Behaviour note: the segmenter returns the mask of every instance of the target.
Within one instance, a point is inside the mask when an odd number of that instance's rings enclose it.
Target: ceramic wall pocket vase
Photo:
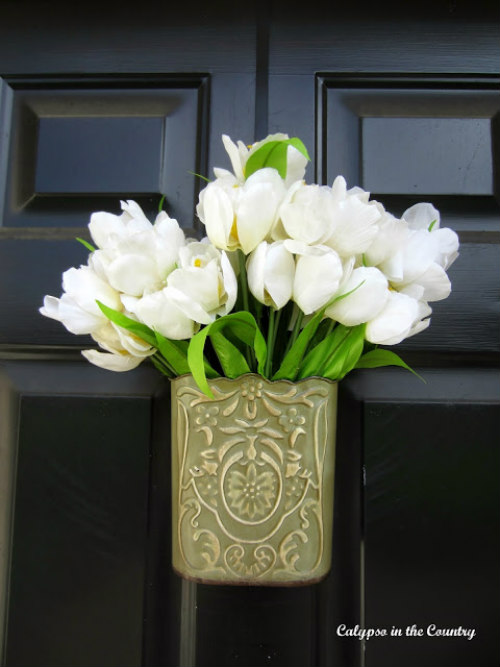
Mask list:
[[[208,398],[198,387],[190,374],[172,380],[172,429],[173,567],[181,576],[200,582],[214,584],[286,586],[311,584],[321,580],[329,571],[331,560],[337,391],[337,383],[316,377],[293,383],[285,380],[272,382],[252,373],[235,379],[219,378],[209,381],[215,399]]]

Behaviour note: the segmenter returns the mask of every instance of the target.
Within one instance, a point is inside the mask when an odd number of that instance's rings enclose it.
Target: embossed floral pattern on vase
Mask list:
[[[276,489],[277,483],[276,476],[273,472],[267,471],[258,474],[255,463],[251,462],[246,468],[246,474],[237,470],[232,470],[228,477],[228,490],[226,495],[230,502],[231,508],[243,519],[252,519],[265,517],[273,507],[273,502],[276,498]]]
[[[287,381],[271,382],[255,375],[247,375],[235,380],[221,378],[210,382],[215,399],[210,399],[197,388],[190,375],[178,378],[172,382],[173,446],[174,566],[181,574],[198,580],[217,583],[276,584],[305,583],[320,579],[329,570],[333,506],[333,477],[337,384],[318,378],[311,378],[295,384]]]

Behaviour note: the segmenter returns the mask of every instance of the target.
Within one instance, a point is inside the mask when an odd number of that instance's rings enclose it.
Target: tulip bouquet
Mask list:
[[[187,239],[178,223],[161,209],[152,225],[136,202],[121,202],[122,214],[93,213],[88,227],[95,247],[79,238],[90,251],[87,264],[64,272],[62,298],[46,296],[40,313],[59,321],[73,334],[89,334],[103,351],[91,349],[81,352],[92,364],[114,371],[127,371],[148,359],[169,378],[191,372],[199,386],[209,397],[212,393],[206,379],[222,375],[231,378],[254,371],[266,378],[296,380],[315,375],[338,381],[353,369],[395,365],[410,368],[393,352],[378,346],[392,346],[429,326],[430,302],[446,298],[452,289],[446,271],[458,254],[458,237],[451,229],[441,228],[439,212],[429,203],[415,204],[397,219],[360,187],[347,188],[344,178],[338,175],[332,186],[308,185],[303,179],[309,155],[301,140],[276,133],[250,147],[222,136],[233,170],[214,169],[214,179],[201,191],[196,212],[208,235],[201,240]]]

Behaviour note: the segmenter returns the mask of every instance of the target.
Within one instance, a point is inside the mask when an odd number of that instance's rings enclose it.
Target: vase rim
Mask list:
[[[259,380],[272,384],[284,383],[294,386],[312,380],[324,382],[333,386],[338,385],[340,381],[318,376],[310,376],[293,381],[285,378],[274,380],[266,378],[258,373],[250,372],[241,375],[235,378],[229,378],[226,376],[219,376],[215,378],[207,378],[207,382],[224,380],[231,383],[240,381],[246,378],[259,378]],[[185,378],[193,378],[194,380],[192,373],[185,373],[169,379],[172,382]]]

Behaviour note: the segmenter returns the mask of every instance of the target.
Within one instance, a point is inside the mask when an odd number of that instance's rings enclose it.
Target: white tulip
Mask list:
[[[106,212],[96,212],[91,215],[90,222],[88,226],[93,240],[98,248],[105,248],[115,244],[118,239],[129,237],[130,235],[149,230],[151,224],[144,214],[140,206],[132,200],[120,202],[123,213],[119,216]]]
[[[394,255],[383,262],[379,267],[385,274],[394,286],[403,286],[413,282],[426,272],[433,262],[438,253],[438,243],[434,235],[425,230],[408,230],[406,237],[399,249]]]
[[[424,230],[431,234],[437,250],[433,259],[445,270],[449,267],[458,256],[458,252],[459,242],[457,234],[452,230],[448,228],[440,228],[440,213],[431,203],[418,203],[406,210],[403,214],[403,219],[407,221],[410,229],[415,230]]]
[[[122,301],[127,310],[134,315],[140,322],[169,339],[180,340],[192,337],[199,327],[193,320],[186,316],[169,295],[168,287],[140,298],[124,295],[122,297]]]
[[[377,316],[385,305],[389,296],[388,282],[385,276],[375,267],[359,267],[354,269],[347,280],[342,282],[337,295],[349,294],[328,307],[325,314],[332,319],[337,321],[346,326],[355,326],[367,322]]]
[[[400,220],[384,210],[380,207],[381,216],[376,224],[377,232],[373,240],[365,251],[364,256],[365,261],[368,265],[375,266],[380,266],[384,261],[391,262],[398,261],[402,262],[402,258],[398,255],[408,236],[408,224],[405,220]],[[401,268],[395,271],[401,273]],[[397,257],[397,261],[393,259]]]
[[[123,372],[131,370],[137,367],[143,360],[143,358],[136,357],[129,355],[123,355],[116,353],[104,353],[97,350],[90,349],[88,350],[83,350],[82,355],[92,364],[101,368],[117,372]]]
[[[89,361],[95,365],[105,369],[119,372],[131,370],[139,365],[146,358],[155,353],[155,349],[129,332],[108,321],[105,325],[92,334],[93,339],[107,352],[103,353],[96,350],[86,350],[82,351],[82,355]]]
[[[137,357],[144,358],[155,352],[153,348],[147,343],[135,335],[112,322],[108,320],[101,328],[92,333],[92,338],[97,342],[100,347],[108,352],[124,356],[129,355]],[[130,316],[129,312],[126,316]]]
[[[440,227],[440,213],[431,203],[417,203],[404,211],[402,218],[409,224],[410,229],[419,230],[428,230],[432,223],[432,229]]]
[[[282,309],[292,297],[295,269],[295,262],[293,256],[286,248],[282,242],[278,241],[270,244],[264,241],[249,255],[247,266],[248,287],[257,300],[267,306],[271,306],[275,309]]]
[[[226,135],[222,136],[224,146],[230,158],[234,173],[239,182],[243,183],[245,176],[245,168],[249,157],[265,144],[271,141],[278,141],[290,139],[287,134],[279,133],[269,135],[264,139],[254,143],[249,149],[240,141],[236,144]],[[302,153],[292,146],[287,146],[287,166],[285,182],[285,186],[288,187],[296,181],[301,180],[304,176],[307,163],[307,160]]]
[[[234,173],[239,182],[243,182],[245,177],[244,172],[245,165],[248,158],[249,150],[242,141],[239,140],[235,145],[229,136],[224,134],[222,136],[222,140],[227,153],[228,153]]]
[[[108,321],[95,301],[100,301],[110,308],[121,310],[121,304],[118,292],[111,287],[103,280],[89,266],[83,266],[78,269],[74,268],[67,270],[63,275],[63,285],[64,293],[60,299],[47,295],[44,300],[44,305],[40,310],[41,314],[59,321],[73,334],[86,334],[93,333]]]
[[[283,181],[275,169],[265,168],[255,172],[240,186],[236,180],[229,176],[217,180],[211,183],[202,191],[197,209],[198,216],[205,226],[208,238],[217,248],[230,251],[240,248],[248,255],[256,246],[268,236],[277,218],[278,209],[286,193]]]
[[[284,244],[287,249],[297,254],[293,291],[293,299],[306,315],[310,314],[324,306],[338,290],[343,274],[343,266],[339,255],[333,250],[324,246],[305,246],[301,248],[299,244],[285,241]]]
[[[378,229],[375,223],[380,219],[381,214],[375,203],[366,203],[358,194],[354,194],[336,202],[333,218],[333,224],[331,236],[324,243],[331,247],[342,257],[347,257],[365,252],[376,237]]]
[[[410,335],[414,326],[420,321],[420,315],[419,302],[407,295],[396,292],[389,292],[386,303],[382,310],[371,320],[367,323],[365,336],[368,341],[375,344],[388,345],[395,345]]]
[[[392,287],[404,294],[417,297],[425,302],[441,300],[447,297],[451,291],[451,283],[445,271],[458,256],[458,236],[448,228],[439,229],[440,219],[439,211],[427,203],[419,203],[406,210],[400,223],[382,223],[379,234],[364,256],[371,262],[381,258],[380,246],[387,237],[387,247],[391,247],[391,253],[382,260],[378,265],[388,278]],[[391,226],[394,234],[390,241]]]
[[[237,181],[230,173],[225,178],[220,178],[208,184],[200,193],[196,212],[201,222],[205,225],[207,236],[216,248],[227,250],[236,250],[239,246],[237,235],[235,215],[236,201],[236,189],[240,187]]]
[[[279,211],[280,218],[284,229],[289,238],[313,245],[322,243],[332,235],[336,204],[331,188],[317,185],[306,185],[299,181],[291,187]]]
[[[166,294],[183,313],[187,317],[201,324],[208,324],[214,321],[217,315],[226,315],[233,308],[237,294],[237,286],[236,277],[230,262],[225,253],[217,251],[213,246],[206,243],[191,242],[179,254],[180,266],[169,275],[167,282]]]
[[[112,287],[123,293],[139,297],[146,293],[160,289],[165,286],[168,274],[175,268],[178,252],[185,242],[184,234],[176,220],[172,219],[164,212],[159,213],[153,226],[147,219],[140,208],[135,202],[121,202],[124,209],[122,216],[114,216],[104,213],[93,214],[89,227],[93,237],[101,248],[91,255],[93,264],[99,267],[99,272],[104,274]]]
[[[445,271],[440,265],[435,262],[433,262],[423,274],[412,284],[417,285],[423,288],[422,299],[425,301],[436,301],[445,299],[451,294],[451,283]]]

